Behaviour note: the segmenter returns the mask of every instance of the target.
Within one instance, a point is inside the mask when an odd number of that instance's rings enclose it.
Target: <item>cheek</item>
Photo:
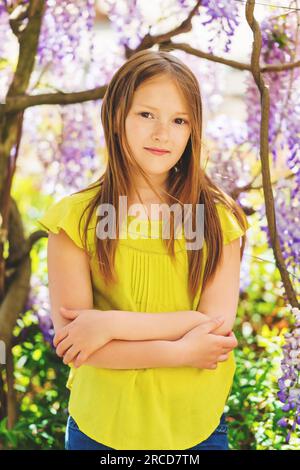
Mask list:
[[[189,134],[186,132],[185,132],[182,130],[181,132],[177,131],[177,133],[175,130],[172,134],[172,138],[173,148],[178,150],[175,152],[177,153],[182,153],[184,150],[187,144],[189,138]]]
[[[145,138],[148,134],[147,135],[147,130],[139,120],[133,119],[126,123],[125,127],[128,140],[133,146],[138,146],[139,142],[143,142]]]

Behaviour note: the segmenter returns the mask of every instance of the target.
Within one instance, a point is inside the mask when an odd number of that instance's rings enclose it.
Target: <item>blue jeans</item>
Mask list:
[[[82,432],[73,418],[69,415],[68,417],[65,438],[65,450],[116,450],[92,439]],[[219,425],[211,435],[205,440],[193,447],[185,450],[229,450],[228,445],[228,439],[227,434],[228,426],[226,423],[225,413],[222,414]]]

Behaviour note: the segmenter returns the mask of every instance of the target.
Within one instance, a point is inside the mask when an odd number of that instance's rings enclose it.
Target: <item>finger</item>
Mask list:
[[[84,363],[87,359],[87,355],[82,352],[80,352],[74,362],[74,365],[76,368],[79,367],[84,364]]]
[[[53,339],[53,343],[54,347],[56,347],[60,341],[61,342],[68,334],[68,330],[64,327],[63,327],[56,333]]]
[[[236,338],[228,337],[224,337],[220,336],[220,345],[224,348],[231,348],[231,349],[235,348],[238,344]]]
[[[228,336],[237,340],[235,333],[232,331],[231,331]]]
[[[236,337],[234,336],[231,338],[232,340],[233,347],[237,347],[238,345],[238,341]]]
[[[210,369],[216,369],[217,367],[217,363],[212,364],[209,368]]]
[[[233,340],[231,344],[226,346],[222,345],[222,351],[223,353],[227,353],[233,350],[238,344],[237,339],[232,334],[231,339]]]
[[[78,347],[75,347],[73,344],[66,352],[64,355],[63,360],[64,364],[67,364],[72,361],[76,357],[79,352]]]
[[[227,360],[228,358],[228,354],[222,354],[220,357],[219,355],[218,362],[223,362]]]
[[[80,353],[80,351],[74,358],[72,362],[71,360],[70,366],[75,367],[76,368],[75,362],[76,364],[76,359],[77,359]]]
[[[59,343],[56,349],[56,354],[61,357],[62,357],[70,346],[72,346],[72,343],[69,337],[67,335],[66,339],[65,339]]]
[[[238,339],[237,339],[235,334],[233,332],[233,337],[236,342],[236,346],[238,346]]]
[[[63,317],[70,319],[75,319],[79,315],[79,311],[77,310],[69,309],[63,308],[65,307],[60,307],[60,311]]]
[[[223,317],[218,317],[214,318],[210,318],[206,323],[203,323],[203,325],[200,325],[204,330],[205,331],[209,332],[212,331],[218,327],[224,322],[225,318]]]
[[[220,354],[230,354],[233,350],[235,348],[222,348],[220,352]]]

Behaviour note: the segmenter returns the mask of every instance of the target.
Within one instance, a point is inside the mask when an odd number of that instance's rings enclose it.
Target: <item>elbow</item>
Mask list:
[[[225,318],[223,323],[214,330],[213,329],[213,333],[218,335],[227,336],[232,332],[234,327],[236,316],[233,317],[235,318]]]
[[[213,329],[213,334],[225,336],[229,336],[232,330],[232,327],[226,326],[220,325],[222,326],[220,326],[214,330]]]

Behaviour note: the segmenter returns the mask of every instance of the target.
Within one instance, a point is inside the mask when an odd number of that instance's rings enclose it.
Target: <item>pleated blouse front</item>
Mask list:
[[[131,369],[114,369],[98,368],[84,365],[76,369],[71,366],[67,386],[70,390],[69,411],[82,431],[93,439],[117,450],[133,449],[156,450],[182,450],[192,447],[208,438],[218,424],[231,388],[235,370],[234,355],[232,351],[227,361],[219,363],[216,369],[210,370],[186,367]],[[156,239],[148,238],[150,228],[147,221],[141,221],[137,230],[132,230],[132,219],[129,215],[121,229],[128,237],[118,241],[115,258],[115,264],[118,282],[109,288],[99,274],[94,241],[96,219],[92,218],[88,232],[88,244],[91,253],[90,266],[95,310],[117,310],[121,316],[123,311],[144,312],[172,312],[182,310],[196,310],[200,297],[202,280],[207,252],[205,241],[203,249],[204,260],[199,288],[195,297],[191,300],[188,294],[188,261],[185,236],[175,239],[175,262],[168,254],[161,236],[161,221],[152,221],[151,226],[156,225],[160,236]],[[62,228],[78,246],[83,248],[78,229],[79,218],[86,204],[95,193],[95,188],[85,192],[66,196],[50,207],[38,222],[48,231],[56,233]],[[221,204],[216,204],[223,234],[224,245],[241,236],[244,232],[231,212]]]

